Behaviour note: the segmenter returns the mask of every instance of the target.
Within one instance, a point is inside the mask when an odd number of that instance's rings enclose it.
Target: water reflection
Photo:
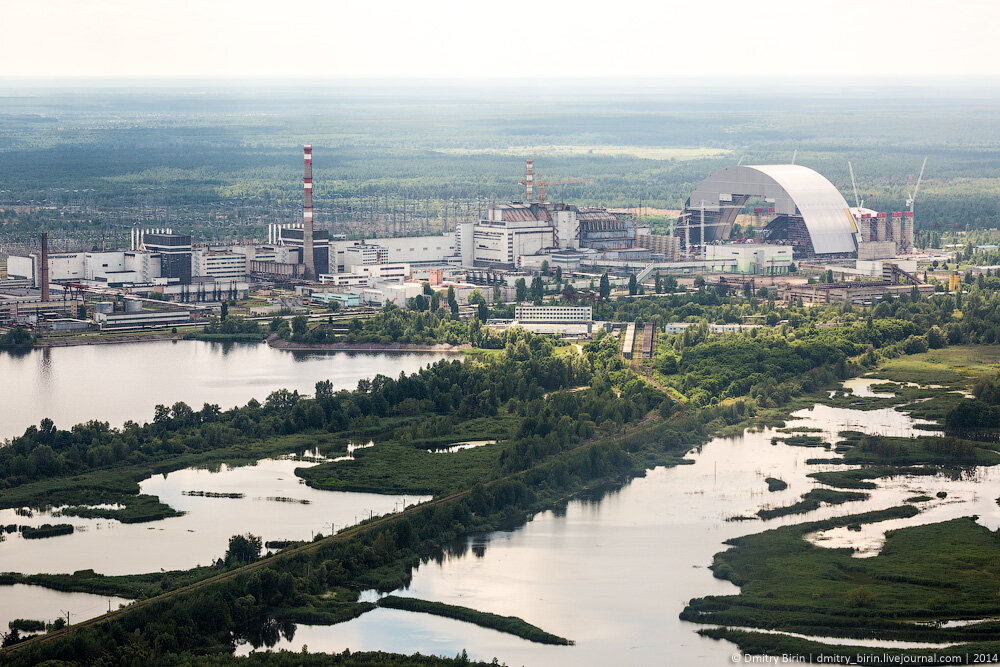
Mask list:
[[[237,644],[247,644],[254,649],[265,647],[271,648],[277,645],[279,641],[290,642],[294,640],[296,632],[296,625],[289,621],[280,621],[268,616],[263,617],[255,617],[244,624],[233,633],[233,641]]]
[[[70,593],[29,585],[0,585],[0,632],[6,632],[10,621],[16,619],[40,620],[49,623],[69,612],[72,623],[89,619],[128,603],[127,599],[116,597],[110,597],[81,593]]]
[[[157,341],[140,343],[95,345],[0,352],[0,377],[9,390],[0,404],[0,440],[23,434],[25,428],[48,416],[62,429],[94,418],[118,426],[129,420],[140,422],[151,420],[154,405],[183,401],[196,408],[207,402],[220,405],[224,409],[246,403],[251,397],[263,401],[270,392],[281,388],[312,394],[316,381],[330,379],[336,389],[355,389],[359,380],[381,373],[394,377],[403,372],[409,374],[448,355],[441,353],[293,353],[261,345],[191,341]],[[100,381],[100,391],[94,391],[96,381]]]
[[[70,523],[77,529],[72,535],[27,541],[15,533],[0,543],[0,571],[64,573],[89,568],[104,574],[126,574],[190,568],[200,564],[207,565],[224,554],[230,535],[251,532],[267,541],[308,540],[318,533],[328,534],[367,517],[397,511],[406,503],[422,502],[426,497],[401,496],[317,490],[307,486],[293,473],[297,467],[307,467],[311,464],[291,459],[266,459],[240,468],[218,463],[210,468],[185,469],[149,478],[140,483],[141,493],[155,496],[184,515],[148,523],[124,524],[112,520],[57,516],[58,508],[33,513],[32,517],[18,517],[15,510],[0,510],[0,524],[39,525],[46,523]]]
[[[408,586],[393,593],[520,617],[552,633],[577,641],[572,647],[548,647],[448,619],[381,608],[333,627],[300,626],[293,641],[281,641],[275,648],[298,650],[306,643],[312,651],[379,650],[452,656],[466,648],[473,658],[522,665],[664,664],[667,655],[672,664],[727,665],[735,650],[731,644],[703,638],[695,633],[703,626],[682,621],[677,617],[689,598],[736,593],[732,583],[714,578],[708,567],[727,539],[760,531],[764,525],[755,515],[761,507],[790,505],[817,485],[810,472],[845,469],[840,463],[808,464],[816,449],[770,443],[778,432],[768,429],[714,440],[686,456],[691,465],[655,469],[623,486],[614,485],[587,493],[536,516],[518,529],[474,536],[421,563]],[[991,527],[1000,524],[1000,510],[992,498],[1000,480],[995,469],[981,469],[957,475],[879,480],[871,499],[768,520],[767,528],[897,505],[922,492],[933,497],[925,512],[906,522],[936,521],[955,515],[980,514]],[[837,442],[839,431],[856,430],[887,435],[922,436],[936,433],[915,427],[922,422],[892,409],[865,412],[819,405],[796,413],[786,426],[814,429],[829,442]],[[878,539],[894,522],[872,524],[871,534],[849,533],[861,541]],[[769,492],[766,477],[784,479],[787,489]],[[836,535],[824,535],[823,546],[839,545]],[[745,522],[729,520],[738,516],[753,517]],[[947,490],[945,499],[936,498],[937,490]]]

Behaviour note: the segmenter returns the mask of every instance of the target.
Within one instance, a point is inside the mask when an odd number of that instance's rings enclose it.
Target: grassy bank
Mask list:
[[[995,555],[1000,544],[1000,535],[966,518],[890,531],[879,555],[864,559],[853,558],[850,550],[818,547],[803,539],[810,533],[831,528],[916,515],[916,508],[905,506],[883,511],[783,527],[730,541],[731,548],[715,557],[714,574],[741,586],[739,595],[706,597],[692,600],[681,615],[685,620],[743,628],[761,628],[809,635],[919,641],[1000,641],[1000,623],[989,622],[953,627],[915,623],[956,619],[991,619],[1000,614],[1000,601],[994,587],[982,584],[1000,579],[1000,563]],[[755,642],[773,638],[767,652],[778,651],[780,636],[760,635]]]
[[[538,643],[560,645],[571,645],[572,641],[549,633],[517,617],[511,616],[503,616],[466,607],[406,597],[389,595],[379,600],[379,606],[394,609],[431,614],[471,623],[523,638]]]

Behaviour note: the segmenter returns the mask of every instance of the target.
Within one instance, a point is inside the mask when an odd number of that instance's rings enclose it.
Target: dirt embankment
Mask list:
[[[172,340],[179,340],[183,339],[183,334],[164,333],[160,334],[126,334],[111,336],[101,336],[54,338],[41,338],[35,341],[34,348],[45,348],[90,345],[127,343]]]
[[[287,341],[276,336],[272,336],[266,341],[271,348],[298,351],[327,351],[350,352],[456,352],[472,348],[469,344],[458,345],[444,344],[418,344],[396,343],[385,344],[373,343],[348,343],[344,342],[332,343],[306,343]]]

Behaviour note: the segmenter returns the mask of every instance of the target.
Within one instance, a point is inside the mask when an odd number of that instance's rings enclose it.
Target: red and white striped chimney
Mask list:
[[[311,145],[304,145],[304,167],[303,190],[304,195],[303,226],[303,262],[305,266],[305,278],[312,280],[316,278],[313,236],[313,203],[312,154]]]

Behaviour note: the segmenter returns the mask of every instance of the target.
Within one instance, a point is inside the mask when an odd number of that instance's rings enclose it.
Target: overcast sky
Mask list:
[[[45,0],[0,0],[0,76],[365,77],[526,77],[847,76],[1000,76],[1000,0],[667,0],[660,1],[512,0],[501,2],[438,0]]]

